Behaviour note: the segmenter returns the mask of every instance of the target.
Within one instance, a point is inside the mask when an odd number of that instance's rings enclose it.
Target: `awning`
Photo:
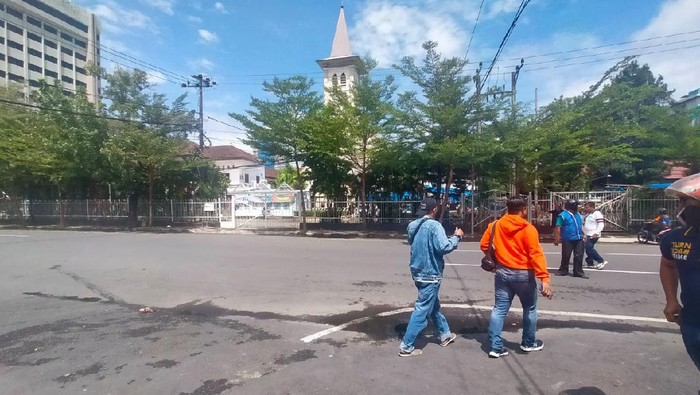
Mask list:
[[[646,185],[645,187],[651,189],[664,189],[670,186],[673,183],[667,182],[661,182],[659,183],[655,183]]]

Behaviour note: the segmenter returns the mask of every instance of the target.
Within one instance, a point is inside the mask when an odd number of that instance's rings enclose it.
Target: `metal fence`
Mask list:
[[[257,190],[241,191],[225,198],[213,200],[159,200],[153,202],[153,225],[205,223],[223,228],[244,229],[299,229],[301,222],[301,195],[298,191],[284,190]],[[606,232],[633,232],[657,215],[659,208],[666,208],[673,221],[678,213],[678,200],[658,194],[643,193],[633,190],[620,192],[563,192],[553,193],[543,199],[525,195],[529,208],[529,220],[544,232],[550,232],[555,218],[565,199],[572,198],[583,201],[593,201],[606,217]],[[0,222],[28,222],[46,224],[59,224],[61,209],[68,224],[93,223],[125,223],[128,216],[129,200],[78,200],[52,201],[0,200]],[[312,224],[332,224],[337,228],[356,226],[365,223],[377,229],[401,228],[415,218],[420,201],[368,201],[364,205],[354,200],[334,201],[323,199],[309,199],[308,195],[304,195],[306,202],[306,222]],[[501,216],[505,211],[506,197],[475,194],[461,198],[461,202],[450,204],[445,211],[445,223],[462,227],[466,233],[480,234],[492,220]],[[138,205],[138,218],[141,225],[145,227],[149,212],[149,203],[142,199]]]

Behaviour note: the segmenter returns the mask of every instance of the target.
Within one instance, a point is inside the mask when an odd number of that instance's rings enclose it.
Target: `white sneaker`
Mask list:
[[[597,263],[595,266],[595,269],[600,270],[602,270],[608,263],[608,261],[605,261],[601,263]]]
[[[536,340],[534,344],[531,346],[525,346],[521,344],[520,347],[522,351],[527,352],[539,351],[543,349],[544,345],[544,344],[542,340]]]
[[[488,353],[489,358],[498,358],[503,357],[509,355],[509,352],[506,350],[497,351],[493,350]]]

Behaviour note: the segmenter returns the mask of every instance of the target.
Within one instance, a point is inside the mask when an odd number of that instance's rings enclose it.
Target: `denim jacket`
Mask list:
[[[426,282],[431,283],[440,282],[442,278],[444,267],[444,261],[443,256],[455,250],[460,239],[459,237],[453,236],[448,238],[443,227],[437,220],[430,219],[427,216],[413,221],[408,225],[408,241],[411,247],[410,256],[410,268],[413,279],[417,282]],[[422,221],[423,224],[419,226]]]

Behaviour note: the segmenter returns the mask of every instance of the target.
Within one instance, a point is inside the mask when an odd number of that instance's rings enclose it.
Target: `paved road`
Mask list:
[[[612,263],[603,271],[589,270],[590,280],[554,277],[555,298],[541,301],[538,337],[546,341],[544,351],[527,355],[518,351],[520,314],[512,312],[506,324],[506,346],[515,352],[499,360],[487,359],[486,330],[493,296],[491,276],[477,267],[481,254],[476,243],[464,243],[449,257],[441,297],[451,328],[460,336],[449,348],[439,348],[429,329],[419,342],[425,353],[416,359],[396,357],[400,334],[404,332],[415,293],[407,268],[407,247],[401,240],[320,239],[310,238],[203,234],[151,234],[0,230],[0,339],[0,394],[48,394],[79,393],[118,394],[302,394],[325,393],[354,394],[412,393],[625,394],[698,394],[700,376],[686,355],[676,326],[662,321],[663,298],[658,280],[658,247],[643,245],[604,244],[598,249]],[[558,267],[557,247],[546,246],[550,269]],[[145,315],[137,311],[147,305],[156,311]]]

